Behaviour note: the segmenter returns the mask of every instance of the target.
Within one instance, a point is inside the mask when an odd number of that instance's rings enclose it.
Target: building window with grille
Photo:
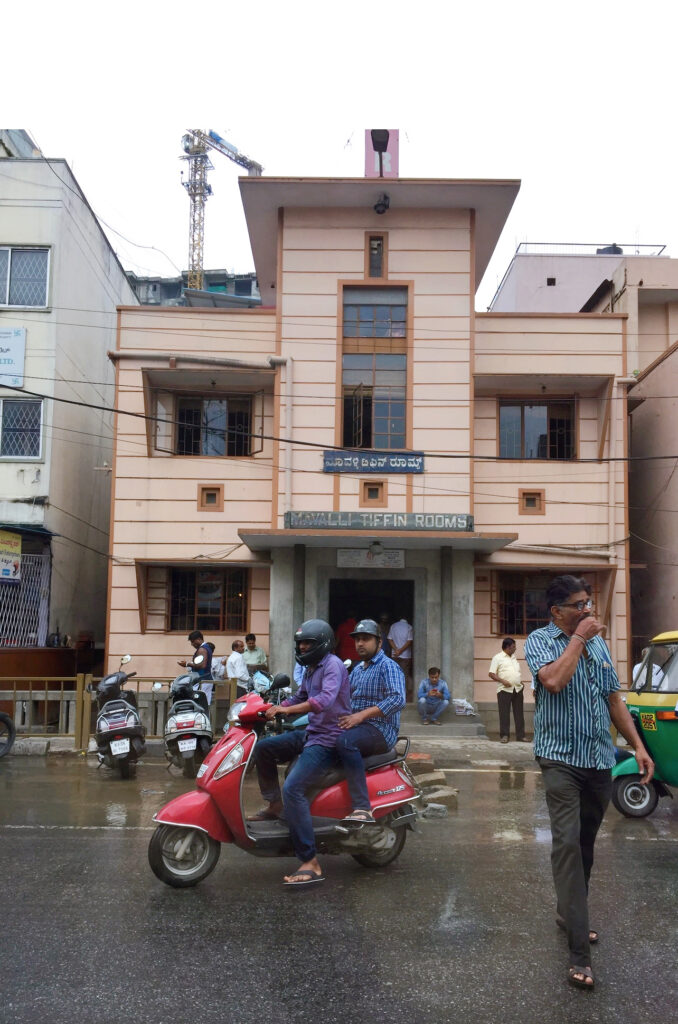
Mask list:
[[[221,397],[217,398],[181,398],[177,400],[176,419],[176,455],[228,456],[247,456],[251,454],[251,401],[249,397]]]
[[[521,401],[502,401],[499,405],[499,457],[507,459],[544,459],[569,460],[575,458],[575,400],[557,400],[545,402]]]
[[[49,262],[49,250],[0,246],[0,306],[42,308],[47,307],[47,293]]]
[[[494,632],[504,636],[526,636],[535,629],[547,625],[550,620],[550,614],[546,604],[546,589],[554,572],[531,575],[519,573],[497,573],[497,613]]]
[[[190,632],[195,629],[215,633],[244,633],[247,627],[247,592],[248,577],[247,570],[242,568],[223,569],[219,568],[194,569],[188,568],[173,568],[170,572],[170,589],[169,632]]]
[[[406,447],[407,323],[407,288],[367,288],[348,288],[344,289],[342,380],[343,412],[343,443],[344,447],[388,450]]]
[[[42,437],[42,402],[10,399],[1,399],[0,404],[0,458],[38,459],[42,457],[41,443]]]

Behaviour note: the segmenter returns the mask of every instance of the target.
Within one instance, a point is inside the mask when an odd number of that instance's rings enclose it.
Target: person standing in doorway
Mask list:
[[[489,677],[498,683],[497,694],[499,717],[500,742],[507,743],[510,737],[510,716],[512,707],[515,726],[516,739],[522,742],[526,741],[525,734],[523,704],[523,686],[520,667],[516,655],[516,641],[507,636],[502,643],[502,650],[493,657],[489,671]]]
[[[335,632],[336,640],[336,644],[335,654],[344,662],[348,660],[353,664],[356,660],[357,656],[356,652],[355,641],[351,635],[357,624],[357,620],[353,612],[349,612],[347,618],[339,624]]]
[[[379,626],[381,638],[381,648],[386,657],[392,658],[392,648],[388,636],[390,629],[390,617],[386,612],[382,612],[379,617]]]
[[[590,584],[574,575],[561,575],[550,582],[545,596],[552,620],[549,624],[530,633],[525,644],[525,657],[535,683],[534,753],[541,768],[552,833],[551,863],[557,899],[556,924],[566,933],[569,949],[568,982],[577,987],[591,990],[595,984],[591,968],[590,945],[598,941],[598,933],[589,926],[588,901],[589,880],[593,863],[595,839],[611,795],[611,769],[616,762],[610,730],[611,721],[633,749],[644,785],[652,778],[654,766],[620,694],[620,686],[609,651],[601,635],[604,628],[594,615]]]
[[[392,647],[392,657],[397,663],[405,675],[406,699],[411,700],[413,695],[412,666],[413,628],[404,617],[392,624],[387,638]]]

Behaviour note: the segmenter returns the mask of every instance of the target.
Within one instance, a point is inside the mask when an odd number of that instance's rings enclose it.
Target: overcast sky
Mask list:
[[[363,129],[377,127],[400,128],[400,173],[402,177],[520,178],[522,188],[477,296],[477,309],[486,308],[518,242],[666,243],[670,255],[678,256],[678,234],[675,52],[677,4],[658,0],[641,3],[572,0],[567,4],[457,0],[307,2],[303,0],[180,3],[175,0],[122,0],[110,5],[40,0],[3,12],[4,125],[27,129],[47,156],[67,159],[95,212],[128,240],[106,229],[123,265],[140,273],[172,274],[187,266],[189,201],[180,183],[181,136],[189,126],[215,130],[264,166],[265,175],[363,176]],[[254,270],[237,185],[239,167],[215,153],[210,180],[214,193],[206,208],[205,267]]]

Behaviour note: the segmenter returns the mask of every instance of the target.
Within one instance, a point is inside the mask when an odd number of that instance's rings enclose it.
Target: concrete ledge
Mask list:
[[[30,737],[26,738],[17,738],[14,743],[10,752],[7,756],[44,756],[48,754],[50,750],[50,740],[39,737]]]

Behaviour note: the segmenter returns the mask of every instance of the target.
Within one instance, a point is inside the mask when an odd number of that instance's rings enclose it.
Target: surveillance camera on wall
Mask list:
[[[384,214],[388,210],[390,206],[390,200],[389,195],[385,193],[380,196],[378,200],[373,207],[375,212],[380,215]]]

